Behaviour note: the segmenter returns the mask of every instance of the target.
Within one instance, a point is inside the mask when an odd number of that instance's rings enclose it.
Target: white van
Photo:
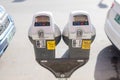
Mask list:
[[[3,6],[0,5],[0,56],[1,56],[7,47],[9,43],[13,37],[13,36],[15,33],[16,29],[12,18],[6,11]]]
[[[108,12],[107,18],[105,24],[105,32],[108,37],[112,43],[114,46],[115,44],[115,48],[116,46],[120,51],[120,0],[115,0],[113,4],[112,5],[112,6]]]

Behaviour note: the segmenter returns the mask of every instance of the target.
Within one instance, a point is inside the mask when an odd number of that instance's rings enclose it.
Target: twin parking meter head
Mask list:
[[[46,68],[54,74],[56,78],[69,78],[74,71],[78,69],[78,68],[82,66],[88,61],[89,57],[90,46],[95,37],[95,29],[91,23],[90,18],[87,12],[81,11],[75,11],[71,13],[67,24],[64,29],[62,34],[64,42],[68,45],[69,49],[68,49],[66,54],[65,52],[62,58],[57,59],[56,57],[55,59],[55,46],[59,43],[61,38],[61,34],[60,30],[56,24],[55,23],[51,13],[49,12],[40,12],[34,15],[33,19],[32,24],[30,27],[29,32],[29,36],[28,34],[29,39],[33,45],[34,46],[35,56],[38,63],[42,66]],[[65,58],[64,56],[65,54],[66,56]]]
[[[67,51],[69,51],[67,55],[67,57],[77,59],[75,58],[83,60],[85,59],[88,60],[89,58],[89,56],[90,46],[93,41],[95,37],[95,29],[91,22],[90,17],[88,13],[84,11],[72,11],[74,12],[70,12],[72,13],[70,14],[68,22],[64,29],[62,34],[64,42],[69,46],[69,50]]]
[[[30,40],[34,47],[35,55],[36,59],[38,62],[43,59],[43,60],[46,59],[54,59],[55,57],[55,47],[59,42],[61,38],[61,33],[58,27],[55,23],[53,18],[52,13],[48,12],[40,12],[36,13],[33,17],[33,19],[32,24],[29,29],[29,33],[28,36]]]

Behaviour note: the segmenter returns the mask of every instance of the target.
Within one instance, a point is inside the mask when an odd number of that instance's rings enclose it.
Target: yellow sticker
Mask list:
[[[50,50],[54,50],[55,48],[55,41],[47,41],[47,49]]]
[[[83,40],[82,43],[82,49],[90,49],[91,41],[92,40]]]

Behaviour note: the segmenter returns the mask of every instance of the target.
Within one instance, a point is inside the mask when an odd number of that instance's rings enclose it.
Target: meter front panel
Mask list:
[[[45,26],[50,26],[50,18],[47,16],[38,16],[36,17],[35,18],[35,22],[34,26],[36,27]]]
[[[89,25],[89,23],[87,15],[76,15],[74,16],[73,17],[73,26],[88,25]]]

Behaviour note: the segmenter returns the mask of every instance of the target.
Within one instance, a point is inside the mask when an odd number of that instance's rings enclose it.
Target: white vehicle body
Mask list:
[[[114,45],[120,50],[120,0],[115,0],[111,8],[108,12],[107,17],[105,24],[105,32],[108,37],[113,44]]]
[[[0,56],[1,56],[10,42],[13,37],[14,34],[16,30],[12,17],[7,13],[3,6],[0,6]]]

